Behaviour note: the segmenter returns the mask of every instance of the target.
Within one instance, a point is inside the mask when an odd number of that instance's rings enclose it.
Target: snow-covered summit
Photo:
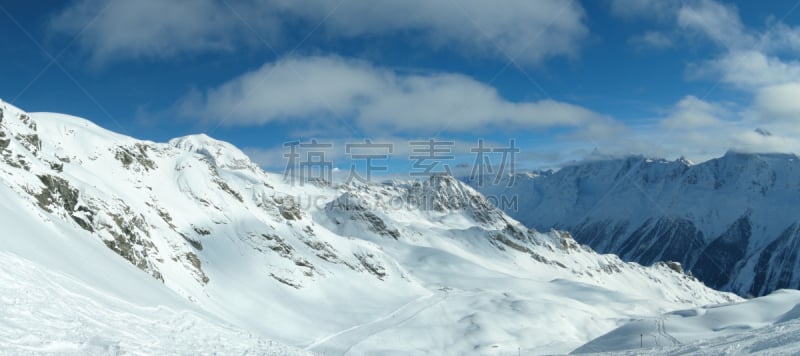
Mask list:
[[[204,134],[196,134],[173,139],[169,141],[169,145],[182,150],[195,153],[202,155],[211,161],[216,167],[231,169],[253,169],[256,165],[251,162],[248,156],[232,144],[214,139]]]

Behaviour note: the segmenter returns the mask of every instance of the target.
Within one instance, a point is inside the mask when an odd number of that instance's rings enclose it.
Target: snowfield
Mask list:
[[[554,230],[541,232],[529,229],[491,206],[483,196],[450,176],[421,181],[336,185],[313,184],[289,185],[280,175],[264,172],[235,147],[200,134],[162,143],[143,141],[109,132],[83,119],[50,113],[29,114],[0,102],[0,223],[1,282],[0,352],[133,353],[214,353],[298,354],[313,352],[327,355],[394,354],[400,355],[525,354],[566,353],[631,321],[654,318],[671,311],[742,301],[738,296],[709,289],[675,264],[659,263],[647,266],[624,262],[614,255],[602,255],[576,243],[568,233]],[[389,202],[415,201],[398,209]]]
[[[143,306],[109,295],[67,275],[49,270],[13,254],[0,253],[3,263],[0,268],[0,352],[7,354],[38,353],[81,354],[204,354],[210,353],[239,354],[299,355],[303,353],[300,349],[286,346],[231,326],[195,311],[191,307],[173,308],[157,305]]]
[[[692,354],[717,355],[746,354],[779,355],[795,355],[800,353],[800,290],[779,290],[767,296],[754,299],[745,302],[711,306],[671,312],[658,317],[635,321],[620,327],[596,339],[577,349],[572,353],[655,354],[669,355]]]
[[[187,300],[168,290],[159,282],[136,268],[95,241],[73,238],[62,233],[59,221],[44,222],[30,206],[21,205],[7,186],[0,186],[0,225],[3,229],[0,242],[0,354],[37,354],[44,353],[67,354],[153,354],[250,353],[276,355],[300,355],[304,352],[232,326],[200,310]]]

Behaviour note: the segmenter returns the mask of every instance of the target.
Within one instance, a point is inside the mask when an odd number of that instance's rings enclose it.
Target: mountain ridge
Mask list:
[[[800,160],[796,154],[768,153],[744,153],[731,150],[721,157],[697,164],[682,160],[669,161],[636,156],[607,160],[592,160],[567,166],[558,171],[543,175],[517,175],[514,187],[499,186],[478,188],[485,194],[517,195],[521,203],[519,211],[506,211],[513,217],[534,227],[552,226],[572,232],[578,241],[586,244],[601,252],[619,254],[623,259],[648,264],[658,260],[676,260],[711,286],[745,295],[763,295],[779,288],[800,288],[800,268],[794,255],[784,256],[775,264],[774,251],[790,249],[798,240],[793,228],[798,220],[791,208],[800,202]]]

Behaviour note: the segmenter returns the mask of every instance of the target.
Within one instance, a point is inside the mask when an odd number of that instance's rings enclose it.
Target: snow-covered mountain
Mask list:
[[[504,184],[480,188],[487,195],[516,195],[519,203],[518,209],[506,209],[509,215],[532,227],[554,227],[570,231],[578,242],[586,244],[600,252],[617,254],[625,260],[647,264],[663,260],[677,261],[708,285],[743,295],[763,295],[780,288],[800,288],[800,217],[795,209],[800,205],[800,158],[791,154],[750,154],[730,152],[722,157],[696,165],[684,159],[670,161],[635,157],[580,162],[554,172],[517,175],[511,188]]]
[[[478,192],[449,176],[418,182],[394,182],[377,185],[354,184],[330,186],[323,184],[289,185],[280,174],[265,173],[234,146],[201,135],[179,138],[166,143],[142,141],[113,133],[80,118],[48,113],[27,113],[0,101],[0,222],[0,253],[10,266],[0,268],[0,280],[11,285],[0,298],[0,314],[15,316],[36,338],[15,338],[14,327],[0,329],[0,351],[38,350],[79,351],[94,347],[135,352],[148,348],[191,353],[231,342],[258,353],[293,352],[286,344],[326,354],[363,353],[493,354],[515,352],[567,352],[633,318],[653,316],[671,310],[739,300],[736,296],[711,290],[672,263],[656,263],[648,267],[593,252],[562,231],[529,229],[494,207]],[[51,307],[35,294],[57,299],[63,293],[62,307]],[[131,318],[135,327],[123,333],[118,326]],[[221,335],[202,342],[208,334]]]

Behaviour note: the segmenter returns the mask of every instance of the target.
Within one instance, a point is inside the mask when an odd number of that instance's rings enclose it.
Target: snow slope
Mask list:
[[[0,354],[50,353],[67,354],[171,353],[194,354],[221,352],[297,355],[304,352],[234,327],[204,312],[114,254],[98,241],[65,234],[69,230],[60,220],[47,220],[30,205],[21,204],[17,194],[4,185],[0,185],[0,225],[3,231],[0,235],[0,280]]]
[[[0,253],[14,253],[29,270],[64,274],[81,282],[64,287],[108,307],[106,325],[117,325],[116,313],[143,314],[145,320],[157,322],[162,315],[175,315],[176,323],[166,322],[147,336],[154,338],[181,324],[185,309],[213,323],[198,328],[223,328],[243,349],[263,347],[262,337],[324,354],[398,353],[405,354],[500,354],[518,350],[531,353],[564,353],[632,319],[657,315],[670,310],[740,300],[733,295],[712,291],[674,265],[640,266],[579,246],[568,233],[552,230],[544,233],[529,229],[491,206],[482,195],[449,176],[424,181],[363,185],[287,184],[280,175],[263,172],[235,147],[200,134],[163,143],[143,141],[109,132],[83,119],[51,113],[27,113],[0,102],[0,191],[13,214],[7,222],[15,233],[6,237]],[[105,329],[112,337],[101,345],[130,345],[130,350],[147,350],[134,335],[117,334]],[[173,314],[103,301],[105,294],[147,308],[164,304]],[[83,336],[62,334],[56,329],[40,333],[69,341]],[[82,319],[78,311],[68,319]],[[166,339],[162,350],[171,349]]]
[[[772,355],[781,354],[790,355],[800,353],[800,291],[792,290],[779,290],[767,296],[753,299],[745,302],[689,309],[668,313],[660,317],[635,321],[620,327],[576,349],[573,353],[626,352],[632,354],[646,353],[663,354],[686,354],[690,353],[715,354],[757,354]]]
[[[519,208],[506,211],[511,216],[532,227],[554,227],[570,231],[578,241],[600,252],[617,254],[625,260],[648,264],[658,261],[677,261],[711,287],[744,295],[763,295],[780,288],[800,288],[800,219],[795,212],[800,200],[800,158],[792,154],[750,154],[730,152],[724,156],[697,165],[683,159],[671,161],[633,157],[585,161],[564,168],[556,172],[517,176],[512,188],[504,184],[479,188],[486,195],[518,196]]]

